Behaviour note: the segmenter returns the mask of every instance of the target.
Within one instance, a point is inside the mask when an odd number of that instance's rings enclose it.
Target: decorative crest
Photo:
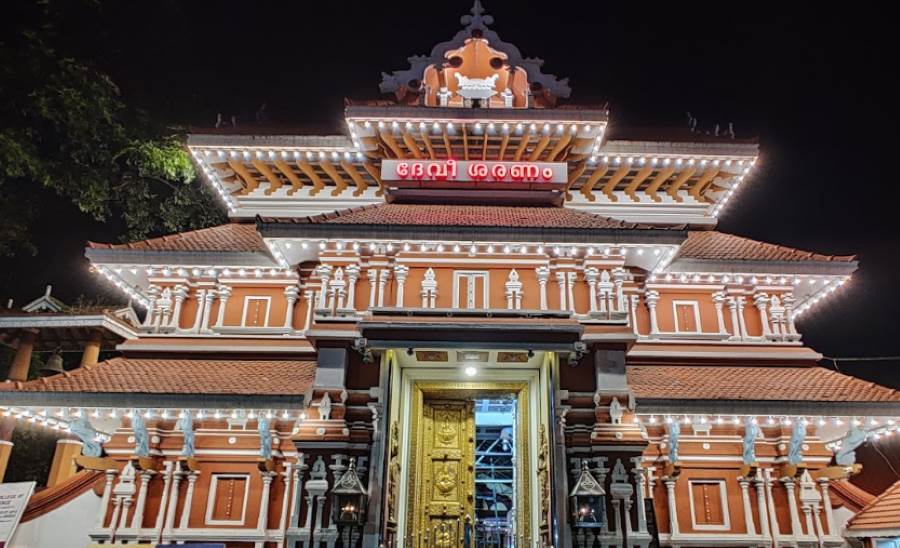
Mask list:
[[[606,492],[590,471],[587,460],[582,460],[581,473],[577,481],[570,494],[571,497],[582,496],[601,496],[606,494]]]
[[[366,490],[357,474],[356,457],[350,459],[349,465],[347,469],[336,482],[332,490],[332,494],[349,495],[366,495]]]

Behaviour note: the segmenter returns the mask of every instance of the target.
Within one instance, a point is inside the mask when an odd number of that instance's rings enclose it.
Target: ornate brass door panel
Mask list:
[[[474,405],[472,401],[443,400],[427,400],[423,402],[417,438],[421,441],[420,457],[416,464],[418,481],[416,487],[414,546],[425,548],[458,548],[464,545],[466,525],[472,518],[474,499],[474,450],[475,436]]]

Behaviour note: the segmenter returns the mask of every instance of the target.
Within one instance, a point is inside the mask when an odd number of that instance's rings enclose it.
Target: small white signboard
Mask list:
[[[35,482],[22,482],[18,483],[0,483],[0,548],[4,548],[9,543],[22,516],[35,487]]]

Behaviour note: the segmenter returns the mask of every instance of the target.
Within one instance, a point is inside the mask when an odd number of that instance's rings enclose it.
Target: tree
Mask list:
[[[102,222],[118,216],[125,224],[123,239],[140,239],[152,234],[193,229],[221,222],[224,215],[203,183],[199,181],[183,143],[183,130],[152,122],[146,113],[127,107],[117,86],[108,76],[89,63],[66,56],[51,46],[55,34],[52,23],[45,20],[38,30],[24,30],[7,43],[0,42],[0,216],[0,255],[10,255],[23,250],[35,251],[27,233],[37,214],[38,184],[71,200],[82,212]],[[48,4],[43,4],[47,19],[51,19]]]

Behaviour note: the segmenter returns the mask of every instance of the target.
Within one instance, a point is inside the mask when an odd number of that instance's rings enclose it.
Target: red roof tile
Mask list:
[[[97,249],[137,250],[148,251],[185,251],[189,252],[206,251],[231,252],[267,252],[267,249],[254,224],[229,223],[219,226],[174,234],[146,240],[123,244],[115,244],[88,242],[89,248]]]
[[[886,490],[873,501],[848,521],[846,529],[851,532],[886,530],[900,530],[900,480]]]
[[[838,480],[830,483],[829,494],[835,507],[846,506],[853,512],[858,512],[865,507],[874,501],[877,497],[847,480]]]
[[[0,384],[0,390],[15,390],[33,392],[70,392],[101,393],[242,395],[302,395],[311,387],[315,376],[316,362],[291,360],[256,360],[166,359],[113,358],[90,368],[83,368],[57,375],[32,381]]]
[[[719,260],[772,261],[806,261],[849,262],[856,260],[856,256],[839,256],[825,255],[774,244],[762,242],[738,236],[715,231],[692,231],[682,246],[676,259]]]
[[[344,210],[311,217],[297,222],[336,224],[354,224],[439,226],[549,228],[611,229],[656,228],[649,225],[639,225],[569,208],[459,205],[391,204],[386,203]]]
[[[627,367],[627,376],[629,384],[638,399],[728,400],[757,401],[871,402],[900,402],[900,392],[892,389],[817,366],[798,367],[728,366],[633,365]]]

